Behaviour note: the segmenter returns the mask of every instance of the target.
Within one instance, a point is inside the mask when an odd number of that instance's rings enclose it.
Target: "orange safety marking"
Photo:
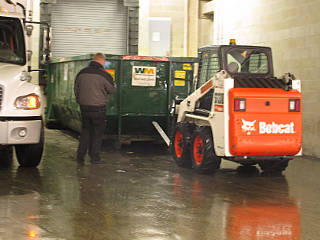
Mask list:
[[[214,109],[215,112],[224,112],[224,105],[219,104],[215,104]]]
[[[201,94],[202,94],[212,87],[213,85],[213,81],[211,80],[209,81],[203,86],[202,86],[200,90]]]

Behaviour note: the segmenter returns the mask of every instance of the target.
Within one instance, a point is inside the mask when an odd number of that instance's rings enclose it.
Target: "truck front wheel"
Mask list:
[[[0,146],[0,155],[1,153],[0,160],[0,165],[3,167],[10,167],[12,165],[13,159],[13,147],[11,146]]]
[[[213,140],[210,128],[206,127],[200,127],[195,131],[192,139],[191,150],[192,167],[198,172],[201,173],[211,173],[220,168],[221,160],[221,158],[215,155]]]
[[[172,135],[171,147],[171,151],[177,165],[183,167],[191,167],[190,150],[191,129],[191,128],[192,127],[187,124],[182,123],[178,123],[175,128]]]
[[[43,124],[42,126],[39,143],[35,144],[17,145],[15,145],[15,149],[18,162],[21,167],[35,167],[40,163],[42,156],[44,145],[44,133]]]

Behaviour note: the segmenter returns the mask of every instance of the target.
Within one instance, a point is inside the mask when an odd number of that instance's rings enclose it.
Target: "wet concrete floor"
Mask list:
[[[105,144],[102,155],[108,164],[103,165],[86,165],[79,168],[74,160],[78,140],[63,132],[56,130],[46,130],[46,142],[43,162],[35,169],[22,169],[15,163],[10,169],[0,169],[0,240],[4,239],[83,240],[108,239],[123,240],[158,240],[171,239],[202,240],[293,239],[320,239],[320,159],[298,158],[290,162],[289,166],[282,176],[264,176],[257,168],[250,171],[237,168],[239,165],[226,161],[222,161],[221,170],[211,175],[199,175],[191,170],[177,167],[165,147],[148,143],[129,145],[118,151]]]

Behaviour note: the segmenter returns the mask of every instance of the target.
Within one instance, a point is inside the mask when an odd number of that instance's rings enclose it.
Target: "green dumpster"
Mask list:
[[[159,139],[159,135],[152,124],[154,120],[168,133],[173,115],[172,108],[175,102],[183,99],[193,91],[194,81],[194,69],[197,59],[185,57],[151,57],[110,55],[106,54],[106,63],[105,70],[111,74],[117,86],[117,92],[111,95],[107,108],[107,126],[105,130],[106,136],[112,137],[118,140],[119,143],[124,142],[140,140],[150,140]],[[75,131],[80,133],[81,127],[80,107],[76,102],[73,90],[74,80],[77,74],[80,70],[88,65],[92,58],[92,55],[82,55],[76,57],[57,59],[50,62],[48,69],[47,100],[46,119],[48,124],[53,122],[57,123],[61,126]]]

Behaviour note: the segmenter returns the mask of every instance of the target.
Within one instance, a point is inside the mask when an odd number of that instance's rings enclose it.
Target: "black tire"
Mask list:
[[[221,161],[220,157],[216,156],[214,146],[211,130],[209,127],[201,127],[197,128],[193,135],[191,146],[191,152],[192,166],[197,172],[202,173],[211,173],[215,171],[220,168]]]
[[[44,129],[42,124],[39,143],[35,144],[19,145],[15,145],[15,149],[18,162],[21,167],[36,167],[40,163],[42,156],[44,145]]]
[[[236,169],[237,173],[243,176],[249,176],[258,175],[259,173],[259,171],[257,167],[253,165],[242,165],[240,166]]]
[[[1,156],[0,157],[0,166],[3,167],[10,167],[12,165],[13,161],[13,147],[11,146],[3,146],[2,148],[1,146],[0,152]]]
[[[45,124],[47,129],[60,129],[61,127],[57,121],[55,120],[47,120]]]
[[[178,166],[182,167],[191,168],[192,164],[191,165],[190,152],[190,144],[192,128],[189,124],[181,123],[177,123],[174,130],[172,135],[171,148],[171,152],[175,161]]]
[[[170,120],[169,127],[168,131],[170,139],[174,139],[173,138],[175,131],[177,123],[177,115],[175,115],[171,117]],[[171,145],[171,142],[170,143]]]
[[[264,173],[280,173],[286,169],[288,165],[289,160],[287,159],[280,159],[278,160],[268,160],[262,161],[258,163],[261,169]]]

